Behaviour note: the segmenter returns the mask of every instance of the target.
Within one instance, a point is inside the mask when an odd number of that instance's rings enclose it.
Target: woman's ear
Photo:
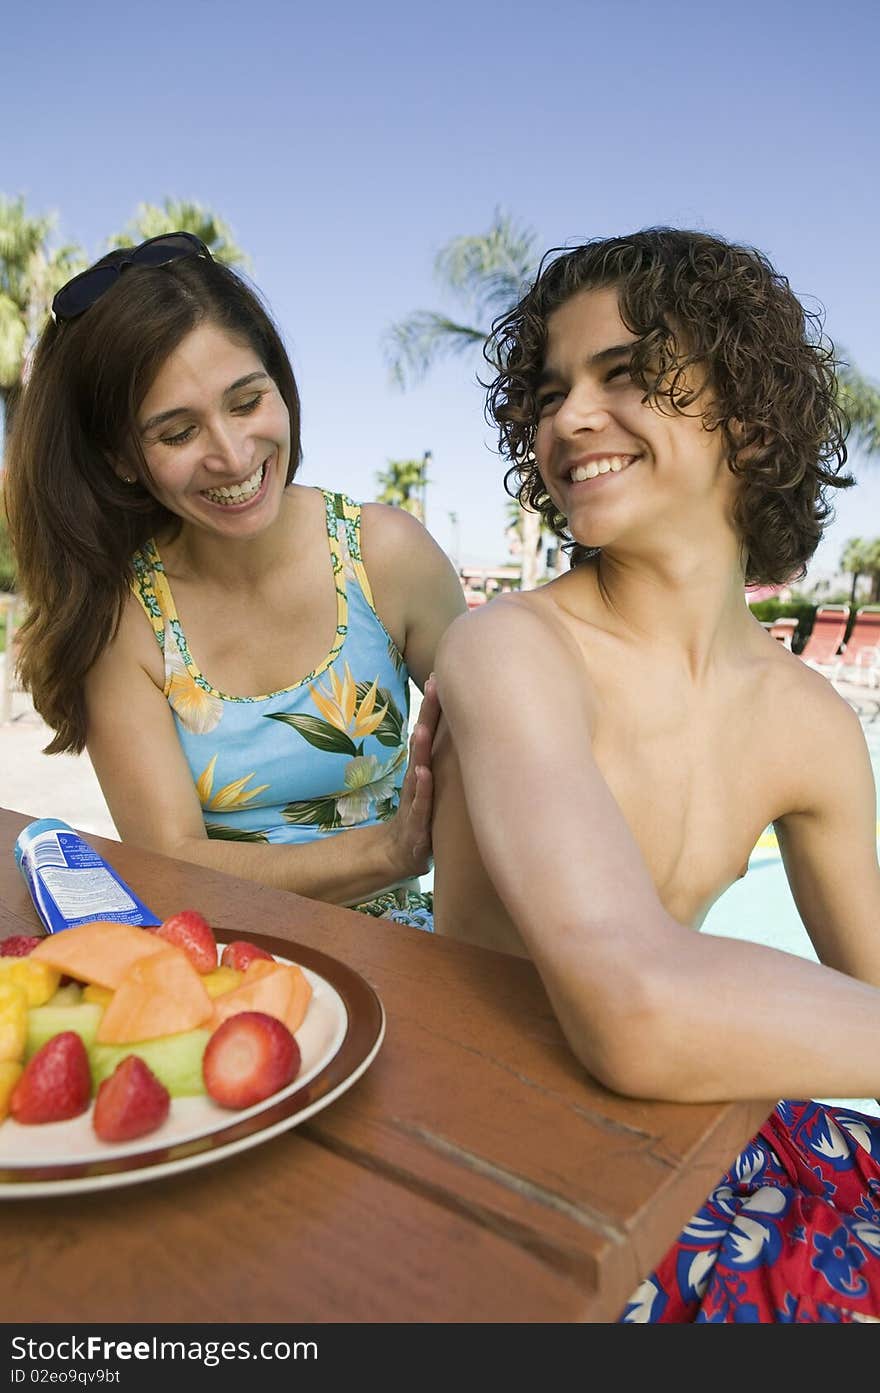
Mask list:
[[[121,481],[127,484],[134,484],[138,482],[136,474],[132,471],[132,467],[120,460],[113,462],[113,468],[114,472]]]

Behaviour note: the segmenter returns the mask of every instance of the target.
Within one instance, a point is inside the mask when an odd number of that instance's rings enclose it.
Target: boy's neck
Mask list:
[[[665,540],[649,550],[640,546],[636,554],[623,547],[602,552],[595,563],[596,584],[601,601],[622,628],[670,662],[681,661],[694,681],[699,681],[713,663],[742,643],[754,627],[745,599],[745,580],[738,539],[727,529],[720,533],[688,544],[687,548]]]

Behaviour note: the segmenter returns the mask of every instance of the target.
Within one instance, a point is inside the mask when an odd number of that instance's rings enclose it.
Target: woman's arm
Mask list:
[[[880,1088],[880,991],[829,968],[763,946],[696,933],[674,921],[662,907],[639,849],[593,758],[591,694],[575,641],[521,601],[498,600],[454,623],[440,644],[436,665],[439,698],[457,751],[469,814],[483,862],[500,897],[536,964],[569,1043],[584,1065],[606,1085],[626,1094],[682,1101],[790,1096],[869,1096]]]
[[[433,666],[438,642],[454,618],[466,612],[467,607],[460,579],[446,554],[420,522],[402,509],[379,504],[365,504],[362,509],[362,554],[376,609],[404,657],[413,680],[422,691]]]
[[[402,787],[399,811],[390,821],[369,827],[349,829],[308,844],[286,846],[209,840],[190,770],[179,743],[171,710],[162,692],[162,662],[154,638],[135,599],[131,599],[118,634],[88,674],[86,686],[89,755],[120,838],[186,861],[193,861],[274,887],[339,904],[356,903],[403,879],[425,873],[430,864],[431,773],[430,750],[437,719],[437,699],[429,685],[410,742],[409,763]]]

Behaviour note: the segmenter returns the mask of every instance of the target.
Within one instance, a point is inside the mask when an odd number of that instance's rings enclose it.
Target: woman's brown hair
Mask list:
[[[45,752],[82,751],[87,738],[84,677],[116,633],[133,579],[132,555],[154,535],[170,536],[180,523],[150,492],[150,473],[140,444],[137,413],[162,364],[192,329],[208,321],[253,349],[278,388],[289,412],[291,448],[287,483],[293,478],[301,460],[299,396],[289,359],[278,331],[258,295],[238,273],[207,257],[191,256],[158,268],[131,267],[82,316],[62,323],[48,322],[39,340],[9,442],[4,490],[19,586],[28,610],[20,631],[19,675],[37,710],[55,733]],[[114,467],[123,462],[136,477],[135,485],[121,481]]]
[[[498,427],[501,453],[511,461],[504,485],[524,506],[540,511],[545,525],[562,541],[573,566],[597,553],[574,542],[545,488],[532,454],[537,420],[535,393],[545,357],[547,316],[580,290],[616,286],[621,318],[637,339],[630,368],[635,381],[658,407],[684,412],[696,399],[686,388],[689,369],[698,364],[707,376],[707,405],[702,413],[706,429],[723,431],[731,471],[742,479],[735,506],[735,523],[743,542],[746,584],[780,584],[803,575],[832,510],[826,490],[852,486],[854,478],[842,472],[847,456],[845,440],[849,424],[838,400],[833,347],[823,334],[819,315],[806,309],[762,253],[698,232],[659,227],[616,238],[596,239],[572,249],[554,248],[545,255],[534,284],[510,312],[496,320],[485,353],[497,376],[488,385],[487,418]]]

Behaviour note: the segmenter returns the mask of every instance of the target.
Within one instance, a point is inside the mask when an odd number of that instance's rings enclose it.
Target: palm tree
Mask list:
[[[425,523],[424,499],[426,486],[430,482],[425,475],[430,457],[429,451],[422,460],[387,460],[387,469],[377,473],[377,482],[381,490],[377,497],[378,502],[400,507]]]
[[[862,575],[869,574],[869,549],[872,544],[860,537],[849,539],[845,545],[841,558],[840,565],[843,571],[852,575],[852,582],[850,598],[850,605],[855,608],[858,583]]]
[[[853,438],[868,455],[880,454],[880,386],[866,378],[852,365],[845,363],[838,369],[839,387],[839,399],[851,421]]]
[[[234,242],[230,228],[216,213],[198,203],[166,197],[161,206],[145,203],[139,205],[136,214],[124,230],[109,240],[111,248],[132,246],[150,238],[174,231],[187,231],[199,237],[206,245],[214,258],[230,266],[248,266],[249,259],[244,251]]]
[[[443,246],[435,258],[435,275],[443,287],[463,304],[464,315],[456,319],[441,311],[417,310],[403,320],[391,325],[384,336],[384,349],[393,382],[403,390],[421,380],[441,357],[469,352],[482,348],[489,338],[492,320],[512,307],[534,275],[539,257],[534,232],[517,227],[509,216],[497,209],[486,234],[457,236]],[[517,506],[519,517],[518,531],[521,537],[522,589],[532,588],[535,584],[541,533],[541,516]]]
[[[0,196],[0,422],[4,439],[12,423],[15,407],[25,379],[29,356],[47,318],[55,292],[86,263],[81,248],[72,244],[55,248],[49,247],[49,238],[57,220],[54,214],[31,216],[22,197],[10,200]]]
[[[871,591],[868,603],[874,604],[880,602],[880,536],[864,543],[864,547],[861,558],[864,571],[871,579]]]

